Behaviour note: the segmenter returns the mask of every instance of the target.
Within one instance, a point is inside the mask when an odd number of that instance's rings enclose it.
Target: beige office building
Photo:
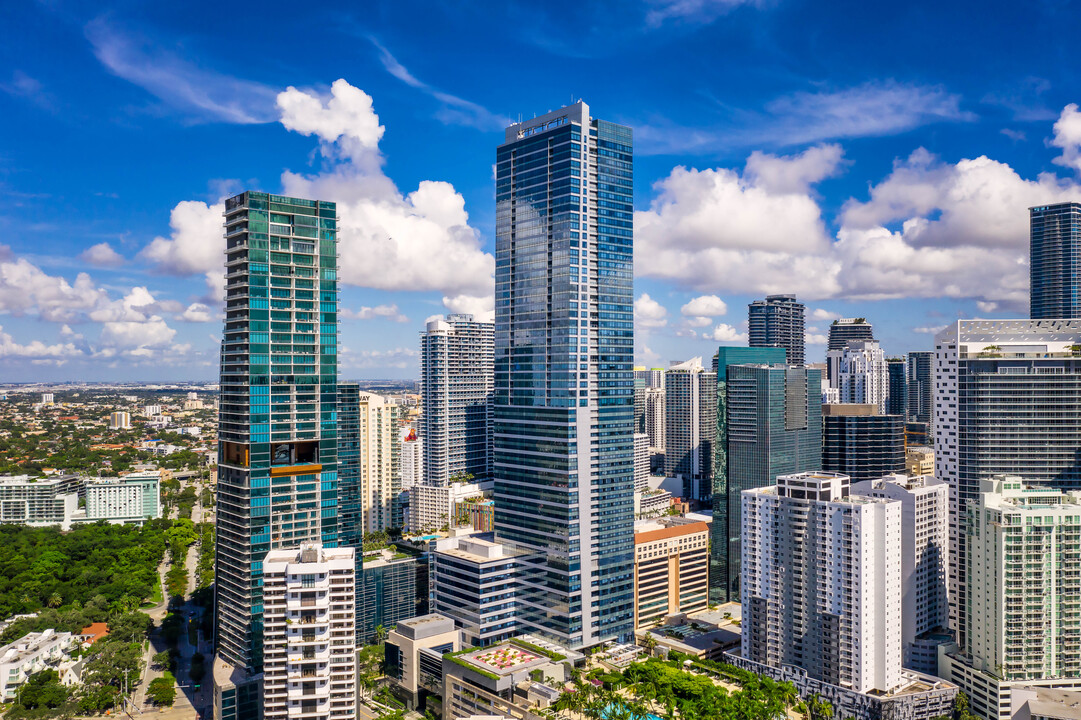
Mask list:
[[[635,526],[635,629],[650,625],[672,614],[695,612],[708,607],[708,546],[709,528],[707,523],[676,517],[650,521],[639,521]]]

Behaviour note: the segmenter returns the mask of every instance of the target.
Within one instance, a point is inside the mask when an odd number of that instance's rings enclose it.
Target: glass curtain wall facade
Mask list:
[[[337,260],[335,203],[248,192],[226,200],[226,313],[221,357],[219,427],[219,466],[216,553],[217,631],[219,656],[227,663],[257,674],[262,668],[262,560],[269,550],[311,541],[333,548],[338,542],[337,491]]]
[[[580,102],[508,128],[496,155],[496,290],[494,430],[495,526],[497,539],[511,547],[519,559],[518,619],[523,630],[548,636],[573,649],[628,635],[633,630],[633,397],[632,136],[629,128],[590,117],[588,105]]]
[[[885,413],[889,415],[899,415],[903,418],[907,418],[907,386],[907,361],[903,358],[893,358],[887,359],[888,391]]]
[[[727,566],[729,537],[739,534],[739,526],[729,528],[728,515],[729,502],[728,461],[728,408],[727,389],[728,369],[733,365],[754,364],[772,365],[785,363],[786,352],[784,348],[767,347],[763,348],[720,347],[713,358],[712,369],[716,376],[717,390],[716,432],[713,444],[713,495],[710,546],[709,591],[711,605],[728,601],[728,570]]]
[[[855,482],[880,478],[888,474],[905,473],[905,426],[904,417],[900,415],[833,415],[825,414],[823,418],[822,470],[847,475]],[[844,405],[833,405],[823,409],[843,411]]]
[[[1030,318],[1035,319],[1071,319],[1081,317],[1081,232],[1081,203],[1069,202],[1030,208]]]
[[[720,589],[722,602],[740,602],[741,493],[745,490],[773,485],[779,475],[814,471],[820,469],[822,438],[821,371],[817,369],[783,365],[733,365],[728,368],[725,403],[727,418],[727,544]]]
[[[933,353],[929,351],[917,351],[908,353],[907,360],[907,417],[910,422],[924,423],[930,425],[933,420],[933,365],[932,361]]]

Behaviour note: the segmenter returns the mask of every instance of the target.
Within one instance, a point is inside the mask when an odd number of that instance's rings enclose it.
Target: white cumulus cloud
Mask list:
[[[703,338],[706,339],[724,343],[744,343],[748,341],[747,333],[741,332],[729,324],[721,323],[716,326],[711,332],[703,334]]]
[[[347,319],[369,320],[382,318],[401,323],[408,322],[408,317],[401,313],[396,304],[385,304],[372,307],[364,306],[355,311],[348,308],[343,308],[340,312],[341,317]]]
[[[638,299],[634,301],[634,321],[636,327],[644,327],[649,328],[662,327],[667,324],[667,309],[650,297],[648,293],[643,293]]]
[[[103,242],[92,246],[83,251],[79,256],[81,260],[91,265],[98,267],[116,267],[124,264],[125,259],[118,253],[106,242]]]
[[[703,295],[693,299],[681,307],[681,314],[685,316],[696,316],[713,317],[725,315],[728,309],[726,303],[719,297],[715,295]]]
[[[1076,172],[1081,173],[1081,112],[1079,112],[1077,104],[1071,103],[1065,107],[1053,128],[1054,134],[1050,144],[1063,150],[1062,154],[1053,160],[1054,163],[1071,168]]]

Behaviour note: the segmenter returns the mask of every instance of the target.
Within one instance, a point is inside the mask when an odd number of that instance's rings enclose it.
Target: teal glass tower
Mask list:
[[[727,506],[725,522],[728,534],[726,547],[717,549],[727,553],[719,568],[725,572],[717,588],[721,602],[738,602],[740,598],[741,518],[741,493],[745,490],[773,485],[779,475],[820,470],[822,445],[821,370],[782,364],[742,364],[728,366],[724,402],[726,419],[727,449],[725,483]],[[722,414],[719,400],[718,417]],[[721,501],[715,494],[715,503]]]
[[[1030,208],[1030,318],[1035,319],[1081,319],[1081,203],[1068,202]]]
[[[216,580],[218,661],[252,676],[262,671],[262,561],[268,551],[312,541],[333,547],[338,543],[337,490],[337,237],[335,204],[247,191],[226,201],[226,318],[221,352]]]
[[[515,598],[521,630],[548,636],[574,649],[629,635],[633,629],[633,397],[632,136],[631,129],[591,117],[587,105],[581,102],[509,127],[496,155],[496,242],[494,428],[495,532],[517,554],[520,576]]]
[[[727,566],[729,538],[734,537],[738,539],[740,531],[738,523],[733,527],[729,527],[728,432],[728,405],[727,384],[729,368],[735,365],[750,364],[785,364],[787,351],[784,347],[735,347],[721,346],[713,359],[712,371],[716,374],[717,390],[716,433],[713,444],[713,467],[712,516],[710,544],[709,591],[711,605],[729,601],[726,589],[729,575]],[[738,507],[738,492],[735,502]],[[734,598],[738,602],[738,592]]]

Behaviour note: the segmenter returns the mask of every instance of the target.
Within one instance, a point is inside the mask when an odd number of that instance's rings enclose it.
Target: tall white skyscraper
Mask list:
[[[356,716],[356,650],[354,630],[356,586],[354,548],[324,548],[318,544],[303,544],[299,548],[274,550],[267,554],[263,564],[263,593],[264,719],[269,720],[286,720],[297,717],[318,717],[333,720],[353,720]]]
[[[665,470],[667,476],[683,478],[683,498],[687,500],[704,500],[712,493],[713,455],[717,424],[717,388],[716,373],[704,369],[700,356],[684,362],[672,365],[665,374],[665,393],[666,397]]]
[[[359,487],[361,495],[360,507],[363,531],[367,533],[393,526],[392,510],[399,491],[395,470],[394,454],[396,443],[399,439],[398,416],[398,407],[392,400],[372,393],[359,392],[357,408],[359,417],[358,446]]]
[[[827,359],[831,386],[838,389],[840,403],[872,404],[879,406],[879,414],[885,414],[889,387],[889,374],[885,355],[877,341],[850,341],[841,349],[827,351]]]
[[[948,488],[945,483],[931,476],[914,477],[891,475],[884,478],[853,483],[852,495],[900,501],[901,505],[901,543],[898,549],[901,557],[902,575],[902,643],[904,667],[932,675],[937,674],[938,646],[947,641],[949,614],[947,573],[949,536],[948,529]]]
[[[418,431],[423,443],[425,481],[431,484],[445,483],[453,475],[468,473],[481,480],[491,475],[491,403],[493,387],[493,349],[494,323],[476,321],[471,314],[453,314],[442,320],[429,321],[420,339],[421,389],[421,414]]]

